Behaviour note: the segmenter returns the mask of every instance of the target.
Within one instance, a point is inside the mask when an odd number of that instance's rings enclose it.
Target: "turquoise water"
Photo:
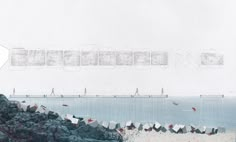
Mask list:
[[[190,97],[170,97],[166,98],[152,97],[95,97],[69,98],[59,98],[9,98],[12,100],[16,100],[20,101],[24,100],[27,102],[35,103],[46,106],[48,108],[58,113],[63,116],[68,113],[73,114],[77,116],[86,117],[96,118],[98,120],[125,122],[130,120],[140,122],[153,122],[157,121],[163,124],[166,123],[171,123],[192,124],[196,125],[217,126],[224,126],[229,129],[236,129],[236,97],[223,97],[225,98],[217,97],[210,98]],[[192,107],[196,108],[196,111],[193,111]],[[68,107],[62,106],[67,103]]]

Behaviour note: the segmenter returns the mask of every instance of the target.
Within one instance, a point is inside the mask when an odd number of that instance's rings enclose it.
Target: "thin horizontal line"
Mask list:
[[[106,95],[10,95],[10,98],[168,98],[168,95],[114,95],[110,96]]]
[[[224,98],[224,95],[200,95],[200,98],[218,98],[216,97],[220,98]]]

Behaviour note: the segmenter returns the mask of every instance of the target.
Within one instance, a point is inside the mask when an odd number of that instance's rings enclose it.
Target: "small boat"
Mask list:
[[[66,104],[61,105],[67,107],[69,106]]]
[[[178,105],[179,105],[177,102],[173,101],[172,103],[177,106]]]

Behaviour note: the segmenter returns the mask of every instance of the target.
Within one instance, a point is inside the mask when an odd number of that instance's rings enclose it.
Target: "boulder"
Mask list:
[[[139,130],[140,132],[143,128],[143,125],[141,123],[137,122],[135,123],[134,124],[135,128]]]
[[[132,121],[128,121],[127,123],[126,121],[126,126],[128,130],[132,130],[136,128],[135,127]]]
[[[167,132],[168,129],[169,131],[169,124],[165,124],[162,128],[161,126],[161,131],[163,132]]]
[[[117,123],[116,128],[117,129],[122,128],[120,123]]]
[[[218,130],[217,128],[213,128],[213,134],[217,134]]]
[[[223,127],[218,127],[217,130],[218,133],[225,133],[226,131],[227,130]]]
[[[76,118],[72,118],[70,119],[72,124],[78,124],[78,121],[80,121]]]
[[[185,125],[180,125],[180,132],[183,133],[187,133],[187,129]]]
[[[187,134],[189,132],[193,132],[192,129],[193,128],[189,125],[187,125],[186,128]]]
[[[133,121],[127,121],[126,123],[126,127],[131,127],[133,123],[131,122]]]
[[[195,133],[200,133],[201,134],[205,133],[206,127],[207,126],[202,126],[198,127],[195,131],[197,132]]]
[[[175,124],[172,129],[175,133],[179,133],[179,132],[181,128],[181,126],[177,124]]]
[[[39,113],[38,108],[36,112],[29,107],[28,106],[28,111],[22,111],[23,109],[20,110],[18,105],[11,102],[9,102],[5,96],[1,95],[0,96],[0,142],[43,142],[57,142],[55,141],[62,142],[123,142],[122,135],[115,130],[108,130],[101,126],[97,125],[97,128],[91,126],[93,126],[91,122],[86,125],[84,121],[79,121],[75,118],[71,117],[71,115],[66,116],[71,120],[62,120],[57,113],[49,110],[48,114],[43,113]],[[76,123],[78,121],[79,125],[72,124],[74,119],[76,119]]]
[[[120,124],[120,128],[125,128],[126,127],[126,123],[125,122],[121,122]]]
[[[5,106],[9,105],[10,101],[4,96],[6,95],[0,94],[0,106]]]
[[[98,126],[99,123],[98,122],[96,119],[88,119],[87,121],[89,122],[87,124],[92,127],[94,128]]]
[[[150,123],[146,123],[143,125],[143,129],[146,131],[151,131],[153,127],[154,126]]]
[[[27,111],[27,108],[30,106],[27,104],[21,104],[20,107],[20,109],[24,110],[22,111]]]
[[[31,113],[35,113],[38,108],[38,105],[36,104],[32,106],[28,106],[26,111]]]
[[[9,142],[9,138],[8,138],[7,134],[4,133],[0,131],[0,142]]]
[[[206,127],[205,133],[208,134],[213,134],[214,133],[214,129],[210,127]]]
[[[161,132],[167,132],[167,131],[166,127],[161,127]]]
[[[42,105],[38,107],[36,111],[36,112],[48,114],[49,110],[44,106]]]
[[[48,115],[48,119],[57,119],[59,116],[59,114],[52,111],[49,111],[47,115]]]
[[[79,121],[83,121],[85,119],[82,117],[78,117],[73,115],[73,118],[75,118],[79,120]]]
[[[109,129],[112,130],[116,129],[117,127],[117,122],[114,121],[110,121],[109,124]]]
[[[71,120],[69,119],[74,118],[73,115],[69,114],[67,114],[65,115],[65,119]]]
[[[155,122],[153,128],[155,129],[153,130],[160,131],[161,129],[161,124],[159,122]]]
[[[102,121],[101,124],[104,128],[108,128],[109,127],[109,123],[105,121]]]

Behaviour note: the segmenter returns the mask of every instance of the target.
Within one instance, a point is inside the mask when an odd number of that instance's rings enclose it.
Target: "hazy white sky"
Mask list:
[[[20,71],[15,71],[9,70],[7,66],[0,70],[0,92],[9,93],[14,87],[23,92],[45,92],[49,90],[53,87],[62,92],[67,92],[81,90],[85,87],[92,91],[97,92],[101,91],[116,92],[122,91],[127,92],[132,92],[137,87],[144,92],[160,92],[160,88],[164,87],[167,92],[217,92],[229,94],[235,91],[236,77],[235,73],[236,69],[235,45],[236,31],[236,8],[235,10],[236,1],[232,0],[121,0],[39,0],[35,1],[29,0],[15,0],[3,1],[0,1],[0,42],[10,48],[21,47],[32,49],[36,48],[47,49],[55,49],[86,48],[86,44],[94,44],[101,48],[122,49],[130,49],[137,50],[141,49],[152,50],[161,50],[168,51],[170,56],[170,64],[168,68],[151,67],[145,68],[88,68],[77,71],[66,71],[59,69],[24,70]],[[225,55],[225,65],[223,68],[205,69],[195,66],[194,62],[200,52],[209,50],[210,48]],[[177,53],[184,54],[189,53],[185,59],[190,60],[190,68],[183,65],[178,61],[183,61],[182,57],[178,57]]]

